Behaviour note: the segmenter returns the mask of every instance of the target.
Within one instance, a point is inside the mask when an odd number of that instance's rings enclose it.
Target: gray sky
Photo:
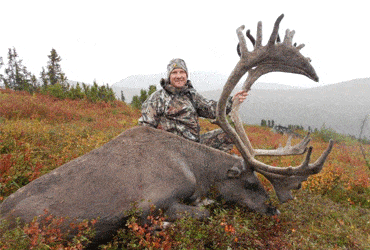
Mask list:
[[[303,43],[307,46],[301,50],[302,54],[312,59],[312,64],[321,79],[319,85],[305,77],[290,74],[274,73],[261,77],[260,81],[307,87],[340,82],[357,78],[370,77],[368,60],[370,53],[368,24],[370,24],[369,11],[366,1],[353,0],[349,1],[286,1],[282,0],[248,1],[213,1],[192,0],[182,1],[110,1],[82,1],[76,0],[50,1],[40,1],[0,0],[1,35],[0,42],[0,54],[6,64],[8,48],[15,47],[25,66],[39,78],[42,67],[46,66],[51,49],[55,49],[62,59],[61,66],[68,79],[88,83],[96,79],[99,84],[106,83],[111,85],[131,75],[142,74],[164,73],[169,60],[176,57],[183,58],[186,62],[191,75],[191,71],[209,71],[229,75],[238,60],[236,49],[237,39],[236,28],[243,24],[255,35],[258,20],[263,22],[263,45],[267,42],[276,19],[281,13],[286,14],[280,25],[281,37],[288,28],[297,32],[292,42]]]

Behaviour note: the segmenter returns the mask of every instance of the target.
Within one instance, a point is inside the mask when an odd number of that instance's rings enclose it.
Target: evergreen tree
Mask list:
[[[133,98],[131,104],[134,108],[141,109],[141,107],[144,102],[150,95],[156,91],[156,86],[154,85],[150,85],[148,91],[141,89],[140,94],[140,96],[136,95]]]
[[[98,95],[99,99],[106,101],[104,102],[112,101],[116,100],[114,91],[110,88],[108,84],[104,85],[103,85],[99,87],[98,88]]]
[[[121,101],[124,102],[125,102],[125,98],[122,90],[121,91]]]
[[[81,87],[80,86],[78,82],[77,83],[76,85],[71,87],[68,93],[68,97],[71,99],[82,99],[86,97],[86,96],[83,92]]]
[[[35,75],[32,75],[31,77],[30,84],[31,82],[32,91],[34,91],[39,90],[39,86],[40,87],[37,79]]]
[[[90,88],[90,86],[83,83],[82,84],[84,94],[88,100],[93,101],[91,102],[96,102],[100,100],[107,102],[116,100],[116,98],[114,92],[112,88],[111,89],[107,83],[106,87],[105,85],[99,86],[95,80],[94,80],[93,84]],[[82,93],[82,88],[81,91]]]
[[[99,87],[96,81],[94,79],[93,85],[89,88],[87,89],[89,89],[87,94],[86,94],[88,99],[93,102],[96,102],[98,99],[98,89]]]
[[[155,85],[150,85],[149,87],[148,96],[149,96],[157,90]]]
[[[40,74],[40,77],[43,83],[43,87],[46,87],[48,84],[48,80],[47,75],[45,71],[44,67],[42,67],[42,70]]]
[[[148,97],[147,91],[143,89],[141,89],[139,98],[140,102],[140,104],[144,103],[145,101]],[[141,105],[140,106],[141,108]]]
[[[65,89],[68,90],[69,86],[69,85],[67,81],[67,77],[65,75],[62,71],[60,64],[61,60],[62,60],[60,56],[59,56],[54,48],[52,48],[52,49],[49,56],[48,55],[49,60],[47,64],[47,69],[42,68],[42,72],[40,74],[42,80],[44,85],[54,85],[58,83]]]
[[[134,95],[136,96],[133,96],[131,104],[131,106],[137,109],[141,109],[141,106],[142,104],[140,100],[138,95]]]
[[[267,125],[267,124],[266,120],[262,119],[261,121],[261,125],[262,127],[266,127]]]
[[[22,65],[22,60],[18,58],[18,53],[17,53],[15,48],[13,46],[13,49],[9,48],[8,53],[8,66],[5,70],[5,75],[0,75],[0,81],[4,84],[6,88],[8,88],[16,90],[21,90],[32,91],[33,89],[31,83],[31,74],[28,72],[26,67]]]
[[[86,96],[89,90],[89,86],[87,84],[83,83],[82,84],[83,90]]]

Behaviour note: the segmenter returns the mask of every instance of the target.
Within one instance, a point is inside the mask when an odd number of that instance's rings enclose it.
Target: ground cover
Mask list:
[[[212,216],[209,220],[201,222],[188,218],[178,221],[170,227],[157,234],[152,234],[150,228],[138,225],[134,216],[127,224],[127,227],[120,230],[114,240],[100,247],[102,249],[370,249],[370,171],[361,151],[359,142],[351,138],[343,136],[336,143],[321,173],[311,177],[304,184],[301,190],[295,192],[296,199],[284,204],[278,204],[269,184],[266,180],[262,181],[271,192],[273,203],[283,212],[277,217],[270,217],[254,213],[238,207],[231,207],[225,204],[213,204],[208,207],[212,212]],[[92,103],[86,100],[61,100],[50,96],[5,90],[0,90],[0,202],[24,185],[61,165],[102,145],[125,130],[136,125],[141,112],[120,101]],[[63,218],[45,217],[47,225],[32,223],[26,226],[19,225],[14,231],[6,230],[4,225],[0,227],[0,249],[60,249],[64,243],[64,249],[81,249],[92,233],[94,221],[76,226],[80,232],[79,238],[67,239],[59,232],[57,227]],[[286,136],[273,133],[269,128],[257,126],[245,126],[252,144],[257,148],[276,148],[287,140]],[[287,157],[270,157],[258,158],[269,164],[277,166],[298,165],[304,159],[301,155]],[[317,159],[327,145],[327,133],[319,131],[312,134],[313,160]],[[206,120],[202,120],[201,124],[203,133],[218,127]],[[152,216],[153,223],[161,226],[164,219],[159,216]],[[370,145],[361,144],[366,152],[370,152]],[[297,143],[301,138],[295,138],[292,143]],[[234,148],[230,153],[239,154]],[[307,132],[297,131],[303,136]]]

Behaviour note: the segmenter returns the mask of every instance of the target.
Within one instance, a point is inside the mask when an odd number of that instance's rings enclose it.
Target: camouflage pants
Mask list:
[[[233,147],[233,143],[230,137],[221,129],[216,129],[200,135],[200,143],[223,151],[226,152],[230,151]]]

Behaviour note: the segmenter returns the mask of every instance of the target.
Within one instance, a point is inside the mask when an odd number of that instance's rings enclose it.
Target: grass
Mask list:
[[[370,153],[370,146],[359,142],[351,138],[322,131],[312,134],[314,151],[312,157],[314,161],[327,146],[328,134],[334,136],[337,141],[321,173],[311,177],[304,184],[302,189],[294,192],[296,199],[279,205],[268,182],[262,177],[263,182],[271,193],[272,201],[282,213],[277,217],[270,217],[254,213],[244,209],[220,204],[208,205],[212,215],[207,221],[199,221],[189,218],[179,220],[170,227],[156,234],[152,233],[151,228],[138,225],[134,216],[128,221],[127,226],[118,231],[114,239],[105,245],[101,245],[99,249],[370,249],[370,172],[359,146]],[[0,201],[31,181],[67,162],[102,145],[125,130],[136,125],[141,113],[120,101],[91,103],[85,100],[61,100],[48,96],[0,89]],[[80,236],[75,239],[67,239],[58,232],[58,224],[64,218],[49,218],[45,224],[18,225],[14,230],[7,230],[2,221],[0,225],[0,249],[61,249],[83,249],[84,244],[92,234],[89,222],[79,226]],[[275,148],[285,143],[287,137],[279,134],[275,134],[268,128],[257,126],[245,126],[252,144],[257,148]],[[302,162],[303,156],[258,158],[268,164],[279,166],[297,165]],[[201,120],[202,133],[218,127],[205,120]],[[153,225],[161,226],[164,220],[161,216],[152,216]],[[294,139],[292,143],[297,143],[300,139]],[[234,148],[231,153],[238,153]]]

